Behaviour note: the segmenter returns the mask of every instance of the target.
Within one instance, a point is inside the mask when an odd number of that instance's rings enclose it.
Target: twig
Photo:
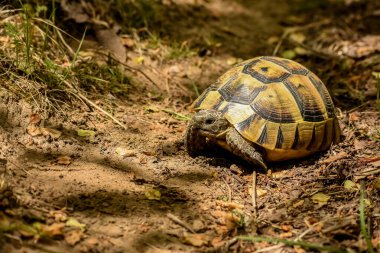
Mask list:
[[[111,56],[113,60],[118,61],[118,63],[122,64],[125,67],[131,71],[135,71],[140,73],[142,75],[147,79],[154,85],[158,88],[161,89],[161,87],[154,81],[143,71],[140,69],[132,67],[128,65],[127,64],[120,61],[119,61],[113,57]]]
[[[22,244],[24,245],[31,248],[39,250],[40,252],[53,253],[60,253],[63,251],[56,251],[48,249],[40,245],[36,244],[28,243],[24,243],[26,244]]]
[[[10,163],[13,165],[19,169],[20,169],[24,172],[29,175],[31,175],[31,173],[27,171],[23,168],[21,167],[9,160],[6,161]]]
[[[161,87],[146,74],[143,70],[136,68],[133,67],[117,59],[113,56],[105,53],[100,52],[96,52],[99,54],[105,56],[111,57],[113,60],[122,65],[127,69],[131,71],[135,71],[138,72],[151,82],[154,85],[158,88],[161,89]]]
[[[275,48],[272,55],[275,56],[276,56],[283,42],[289,34],[299,31],[311,28],[320,26],[326,24],[330,23],[330,19],[326,19],[324,20],[308,24],[304,26],[294,27],[286,29],[285,30],[282,35]]]
[[[380,173],[380,168],[376,168],[374,169],[373,169],[362,171],[361,172],[354,175],[354,178],[357,179],[362,179],[368,176],[378,174],[376,173]]]
[[[252,193],[251,191],[252,198],[252,202],[254,215],[255,221],[257,218],[257,175],[256,171],[253,171],[252,176]]]
[[[196,233],[191,227],[191,226],[186,223],[182,221],[176,216],[170,213],[169,214],[168,212],[167,217],[170,219],[174,222],[178,224],[179,225],[180,225],[185,228],[190,232],[192,233]]]
[[[284,244],[280,243],[280,244],[268,247],[263,248],[255,251],[253,252],[256,253],[266,252],[268,251],[273,252],[273,251],[278,249],[284,247]]]
[[[289,30],[285,30],[282,35],[277,44],[272,54],[274,56],[276,56],[285,38],[290,34]]]
[[[347,112],[347,113],[351,113],[365,106],[370,104],[371,102],[372,101],[368,101],[358,106],[353,108],[348,111]]]
[[[254,242],[261,242],[278,243],[282,243],[288,246],[299,246],[303,248],[321,251],[327,251],[333,253],[346,253],[348,252],[344,249],[339,248],[330,246],[325,246],[317,244],[310,243],[306,241],[294,241],[283,239],[271,237],[251,236],[237,236],[236,238],[239,240]]]
[[[127,129],[127,127],[114,117],[109,113],[97,105],[89,99],[82,94],[76,89],[75,90],[74,86],[67,81],[63,79],[63,83],[67,86],[73,90],[72,93],[73,95],[78,96],[76,97],[84,100],[84,101],[92,106],[107,116],[124,129]]]
[[[369,253],[373,253],[375,252],[372,244],[371,239],[367,231],[365,218],[364,207],[365,209],[364,200],[364,196],[365,192],[364,187],[364,182],[362,179],[360,182],[360,203],[359,207],[360,217],[360,226],[361,232],[366,242],[368,250]]]
[[[228,194],[228,202],[231,203],[232,199],[232,191],[229,185],[225,179],[223,177],[222,179],[226,185],[227,186]]]
[[[311,225],[312,224],[309,224],[305,218],[305,222],[308,227],[305,231],[301,233],[296,237],[295,241],[299,241],[300,240],[307,234],[314,230],[316,226],[317,226],[326,222],[330,220],[334,220],[330,218],[326,218],[322,220]]]
[[[322,230],[321,232],[325,234],[328,233],[332,232],[341,228],[343,228],[351,224],[352,224],[352,220],[350,219],[346,219],[348,220],[342,221],[342,222],[338,224],[327,228]]]

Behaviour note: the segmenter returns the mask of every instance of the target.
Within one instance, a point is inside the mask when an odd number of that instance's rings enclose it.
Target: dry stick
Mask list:
[[[180,225],[185,228],[190,232],[192,233],[196,233],[191,227],[191,226],[186,223],[182,221],[176,216],[170,213],[169,214],[168,212],[167,217],[170,219],[174,222],[178,224],[179,225]]]
[[[359,180],[371,175],[376,175],[374,174],[380,173],[380,168],[375,168],[377,169],[366,170],[368,171],[363,171],[357,174],[354,174],[354,178]]]
[[[74,91],[71,93],[81,99],[85,100],[84,101],[92,106],[107,116],[124,129],[127,129],[127,127],[114,117],[109,113],[97,105],[82,94],[76,89],[74,88],[72,84],[65,80],[63,80],[63,83]]]
[[[227,186],[228,194],[228,202],[230,203],[232,200],[232,191],[229,185],[225,179],[223,177],[222,179],[226,185]]]
[[[339,224],[332,226],[322,230],[321,232],[324,234],[332,232],[345,227],[351,224],[352,224],[352,220],[350,219],[343,221]]]
[[[113,60],[122,65],[131,71],[135,71],[140,73],[141,74],[147,79],[154,85],[158,88],[161,89],[161,87],[154,81],[143,71],[141,69],[135,68],[117,59],[111,54],[110,55],[105,53],[100,52],[96,52],[99,54],[104,56],[111,57]]]
[[[272,252],[275,250],[279,249],[285,246],[284,244],[280,243],[280,244],[272,246],[271,246],[264,248],[254,251],[254,253],[258,253],[265,252],[269,251]]]
[[[24,172],[29,175],[31,175],[31,173],[27,171],[23,168],[22,168],[16,164],[9,160],[6,161],[10,163],[13,165],[19,169],[20,169]]]
[[[326,19],[324,20],[308,24],[304,26],[298,27],[294,27],[286,29],[283,33],[274,50],[272,55],[275,56],[276,56],[285,38],[290,34],[294,32],[303,30],[308,29],[313,27],[317,27],[322,25],[330,23],[330,19]]]
[[[252,243],[257,242],[265,242],[279,244],[277,243],[282,243],[286,245],[287,246],[299,246],[303,248],[315,250],[320,251],[325,251],[333,253],[344,253],[348,252],[344,249],[339,248],[331,246],[326,246],[318,244],[310,243],[306,241],[295,241],[284,239],[272,237],[252,236],[237,236],[236,238],[240,240],[252,242]]]
[[[67,49],[70,55],[70,56],[74,56],[75,54],[74,50],[70,47],[63,37],[62,34],[59,29],[55,30],[57,31],[58,36],[63,44]]]
[[[310,226],[310,227],[300,234],[295,238],[295,241],[299,241],[300,240],[307,234],[313,231],[316,226],[320,224],[324,223],[324,220],[317,222]]]
[[[257,185],[256,180],[257,182],[257,175],[255,170],[252,174],[252,191],[251,193],[252,197],[252,201],[254,216],[255,220],[257,220]]]
[[[24,245],[33,249],[36,249],[40,251],[40,252],[53,253],[62,253],[62,251],[56,251],[48,249],[40,245],[31,243],[25,243],[22,245]]]

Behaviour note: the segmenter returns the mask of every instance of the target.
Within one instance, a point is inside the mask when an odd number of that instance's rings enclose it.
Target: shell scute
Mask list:
[[[258,59],[252,61],[244,66],[242,73],[249,75],[261,82],[265,84],[276,82],[281,82],[291,75],[291,73],[284,68],[273,62],[262,59]]]

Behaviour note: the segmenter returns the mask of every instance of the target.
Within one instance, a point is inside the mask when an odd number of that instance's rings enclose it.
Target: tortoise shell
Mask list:
[[[199,96],[193,105],[196,110],[211,109],[220,111],[229,122],[246,139],[263,148],[266,160],[271,161],[278,161],[303,157],[319,151],[328,149],[331,143],[338,143],[340,139],[340,130],[332,100],[323,82],[313,73],[303,66],[293,61],[276,57],[263,56],[251,59],[241,63],[229,70]]]

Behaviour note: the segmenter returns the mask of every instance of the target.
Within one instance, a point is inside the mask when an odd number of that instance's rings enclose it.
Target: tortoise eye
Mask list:
[[[205,120],[205,124],[209,124],[207,125],[212,124],[214,123],[214,119],[209,118]]]

